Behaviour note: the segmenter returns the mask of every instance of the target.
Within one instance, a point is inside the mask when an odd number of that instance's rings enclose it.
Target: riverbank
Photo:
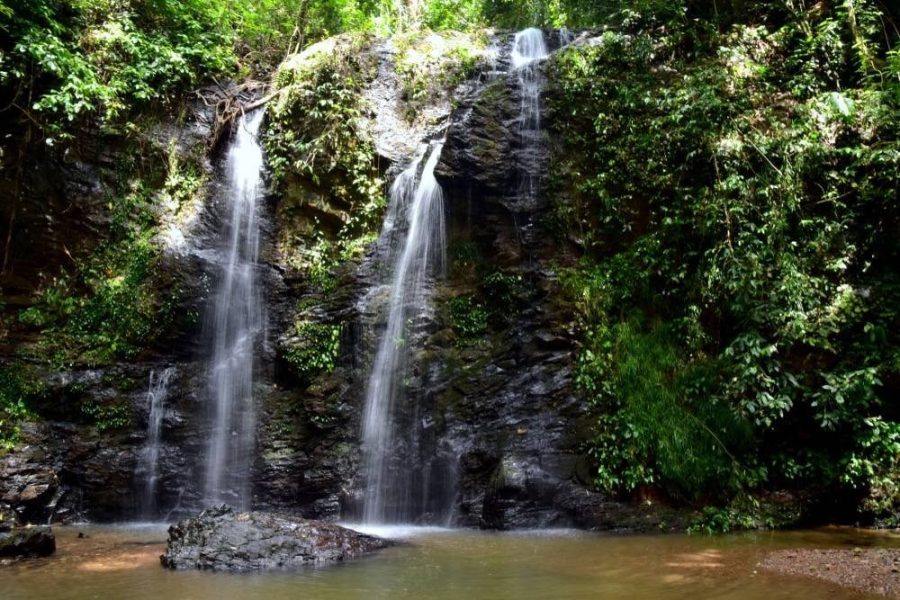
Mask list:
[[[894,598],[900,598],[900,548],[857,548],[850,549],[796,549],[779,551],[769,554],[762,564],[764,569],[783,574],[807,577],[832,582],[844,587]]]

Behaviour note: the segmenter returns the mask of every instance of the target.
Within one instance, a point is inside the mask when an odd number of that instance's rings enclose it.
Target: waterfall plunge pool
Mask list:
[[[896,537],[865,531],[833,528],[807,531],[751,533],[720,536],[648,535],[620,536],[561,530],[491,533],[457,529],[394,527],[380,531],[407,542],[359,561],[328,568],[247,575],[166,571],[157,559],[165,547],[165,525],[138,524],[127,526],[56,527],[58,552],[50,558],[26,560],[0,567],[0,589],[5,600],[114,598],[145,599],[268,599],[307,598],[319,600],[420,599],[448,600],[611,599],[686,600],[691,599],[780,600],[828,597],[832,600],[879,598],[812,579],[773,574],[758,567],[766,553],[773,550],[803,548],[845,548],[900,545]]]

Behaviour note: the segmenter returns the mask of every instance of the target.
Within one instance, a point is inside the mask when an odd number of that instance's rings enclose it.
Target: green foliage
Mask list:
[[[487,331],[488,317],[488,311],[483,304],[476,301],[473,295],[465,294],[448,299],[447,305],[450,325],[462,340],[473,340],[479,338]]]
[[[797,380],[790,374],[782,374],[782,369],[778,359],[778,350],[776,345],[767,343],[754,332],[739,335],[724,351],[723,355],[730,367],[725,375],[728,379],[725,385],[725,396],[736,399],[739,412],[758,427],[770,427],[782,418],[793,406],[793,392],[798,386]]]
[[[81,409],[82,413],[91,420],[98,432],[104,433],[124,429],[132,425],[132,415],[128,404],[122,403],[110,404],[93,401],[87,401],[82,404]]]
[[[286,346],[284,354],[285,358],[305,381],[309,381],[320,374],[333,372],[339,356],[340,344],[341,324],[326,324],[304,321],[295,323],[294,335]]]
[[[56,278],[43,292],[38,303],[20,313],[21,323],[43,330],[44,338],[28,352],[38,358],[47,359],[59,365],[81,362],[89,364],[106,364],[118,358],[131,358],[152,339],[155,329],[165,324],[165,308],[155,288],[154,271],[158,258],[158,250],[150,241],[147,235],[137,239],[105,243],[73,274]]]
[[[481,283],[481,291],[493,315],[500,317],[514,313],[525,292],[525,283],[521,275],[497,271],[493,271],[483,277]]]
[[[384,2],[373,0],[246,0],[229,3],[236,29],[239,33],[240,43],[252,52],[260,53],[267,60],[280,60],[290,51],[299,49],[330,36],[353,31],[371,31],[375,26],[375,19],[384,9]]]
[[[289,54],[321,39],[344,32],[381,30],[384,34],[399,27],[405,17],[396,13],[392,0],[31,0],[10,5],[0,4],[0,26],[5,36],[0,45],[0,91],[4,105],[15,108],[23,120],[50,131],[55,137],[69,139],[76,129],[92,119],[111,129],[153,101],[165,101],[201,82],[210,82],[212,78],[267,68]],[[435,23],[449,19],[441,6],[432,16]]]
[[[170,146],[164,173],[152,171],[144,174],[145,179],[129,176],[135,165],[120,165],[120,174],[125,180],[121,188],[109,198],[107,206],[110,222],[108,234],[90,254],[75,263],[75,267],[47,281],[33,305],[21,311],[18,316],[19,323],[41,332],[35,343],[20,348],[20,353],[57,367],[79,364],[98,365],[134,357],[156,339],[176,317],[179,290],[167,288],[167,273],[159,268],[161,256],[155,237],[158,232],[158,214],[164,211],[177,215],[180,208],[194,201],[206,182],[194,166],[179,161],[174,146]]]
[[[557,234],[581,243],[586,257],[569,282],[584,337],[577,382],[597,402],[600,421],[595,448],[603,488],[630,489],[650,481],[688,497],[719,477],[728,493],[770,485],[809,485],[858,490],[879,506],[889,506],[897,491],[883,484],[895,468],[877,441],[863,442],[875,430],[890,448],[890,433],[900,417],[889,400],[895,394],[898,369],[896,245],[891,240],[897,223],[896,182],[900,174],[900,79],[892,73],[897,33],[881,30],[877,5],[861,1],[806,12],[775,2],[758,6],[743,16],[728,2],[718,19],[683,20],[684,14],[704,14],[692,3],[681,16],[623,14],[597,46],[564,50],[551,63],[550,119],[564,145],[553,165],[554,196],[567,199],[554,218]],[[659,434],[653,423],[679,422],[678,410],[685,407],[725,444],[697,444],[687,452],[698,468],[664,470],[666,447],[647,447]],[[647,388],[626,374],[631,356],[659,386]],[[651,315],[653,326],[634,327],[634,314]],[[851,477],[833,466],[837,463],[860,466]],[[740,433],[737,438],[722,433],[728,423]],[[731,26],[728,20],[744,18],[751,23]],[[691,440],[690,427],[678,435]],[[693,428],[699,441],[705,428]]]
[[[488,313],[490,325],[497,329],[501,329],[516,322],[516,318],[520,311],[528,302],[528,289],[522,275],[497,271],[491,271],[481,277],[479,284],[479,292],[484,306]]]
[[[844,471],[841,477],[844,483],[862,492],[863,500],[860,507],[862,511],[883,519],[886,525],[897,526],[900,512],[900,423],[886,421],[879,417],[870,417],[865,419],[852,449],[846,459]]]
[[[484,25],[484,0],[428,0],[424,10],[423,22],[425,26],[433,30],[444,30],[471,31]]]
[[[31,413],[28,407],[29,400],[43,393],[43,387],[31,377],[27,369],[19,365],[8,364],[0,368],[0,450],[11,450],[19,439],[19,423],[29,417]]]
[[[192,86],[215,77],[264,70],[285,56],[330,36],[348,32],[376,32],[383,34],[437,30],[475,31],[487,25],[514,29],[531,25],[582,27],[596,26],[624,13],[634,20],[662,20],[691,13],[704,14],[702,2],[665,2],[658,0],[632,0],[626,3],[579,0],[430,0],[419,1],[365,0],[32,0],[11,5],[0,3],[0,28],[5,32],[0,65],[0,92],[6,105],[18,111],[20,119],[50,131],[55,138],[70,139],[74,131],[91,119],[113,129],[153,101],[167,101]],[[859,3],[844,3],[836,11],[835,20],[851,25],[852,37],[845,45],[853,52],[860,67],[875,74],[881,65],[868,39],[878,24],[871,11]],[[447,73],[451,80],[471,67],[471,57],[462,46]],[[410,97],[414,102],[435,83],[411,71]],[[723,16],[735,2],[721,1]],[[729,12],[739,14],[745,9],[739,5]]]
[[[363,177],[373,169],[371,141],[358,133],[354,124],[362,115],[362,105],[359,97],[363,86],[374,74],[371,64],[357,54],[361,48],[361,38],[332,41],[321,47],[315,47],[283,64],[276,75],[275,84],[282,93],[270,116],[265,141],[273,176],[279,183],[289,173],[310,177],[318,184],[324,174],[339,173],[347,176],[338,193],[346,195],[355,190],[368,195],[370,183]],[[355,189],[349,186],[362,186]]]
[[[695,534],[699,533],[712,534],[727,533],[741,530],[776,529],[796,523],[800,515],[795,505],[782,503],[768,499],[761,500],[748,494],[740,493],[725,506],[705,506],[688,527],[688,533]]]
[[[706,379],[708,375],[699,364],[687,369],[680,357],[682,352],[674,346],[663,329],[657,328],[645,333],[637,322],[625,322],[608,329],[596,327],[591,331],[590,344],[579,357],[577,382],[592,393],[593,402],[601,412],[595,441],[590,450],[599,465],[596,484],[605,491],[633,491],[639,487],[660,483],[672,494],[688,499],[704,495],[727,494],[737,486],[734,453],[747,443],[747,427],[727,408],[708,401]]]
[[[270,169],[277,186],[291,197],[303,202],[309,197],[336,207],[346,207],[337,230],[327,230],[314,221],[306,236],[309,241],[298,249],[296,237],[280,241],[287,255],[296,254],[295,266],[314,276],[327,272],[338,262],[359,256],[378,228],[385,203],[385,199],[373,143],[368,133],[359,127],[365,109],[361,97],[362,87],[376,75],[373,57],[361,52],[367,36],[346,36],[327,41],[293,57],[281,66],[275,78],[276,85],[281,92],[278,102],[271,108],[264,139]]]
[[[563,19],[562,10],[562,2],[558,0],[489,0],[484,2],[483,10],[487,21],[497,26],[512,29],[520,29],[525,27],[555,24]]]
[[[477,245],[470,240],[454,240],[448,245],[447,252],[448,257],[452,269],[463,270],[472,269],[482,264],[483,258]]]
[[[508,29],[519,29],[530,26],[582,28],[595,27],[608,23],[620,23],[623,16],[632,19],[653,19],[666,20],[683,15],[689,5],[694,4],[702,8],[708,3],[703,1],[691,2],[666,0],[481,0],[482,19],[496,27]],[[728,0],[718,0],[724,7]]]
[[[455,34],[438,35],[433,33],[413,32],[394,36],[392,40],[399,52],[395,62],[395,70],[403,85],[404,110],[408,120],[414,121],[422,109],[472,75],[484,57],[487,41],[483,36]]]
[[[137,106],[159,99],[198,81],[200,77],[230,71],[234,64],[230,35],[220,24],[224,16],[225,3],[197,1],[179,2],[165,1],[157,2],[97,0],[34,0],[18,4],[0,23],[13,42],[4,52],[0,84],[21,112],[30,115],[43,126],[61,135],[70,135],[72,125],[91,115],[98,115],[104,123],[111,124],[126,116]]]
[[[81,273],[81,280],[90,290],[89,297],[69,321],[70,331],[95,350],[95,355],[100,362],[109,361],[116,357],[134,357],[142,343],[149,339],[157,316],[154,293],[149,283],[152,268],[156,265],[158,251],[147,238],[140,238],[125,244],[110,245],[100,250],[92,263]]]

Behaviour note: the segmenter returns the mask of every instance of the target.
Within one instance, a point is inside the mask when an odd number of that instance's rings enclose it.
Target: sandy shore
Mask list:
[[[784,574],[813,577],[862,591],[879,594],[892,598],[900,598],[900,549],[888,548],[856,548],[852,549],[803,549],[776,551],[767,555],[762,564],[763,568]]]

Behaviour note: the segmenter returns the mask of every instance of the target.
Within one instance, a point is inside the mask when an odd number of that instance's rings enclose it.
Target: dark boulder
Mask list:
[[[267,513],[236,513],[230,507],[223,506],[204,510],[198,517],[184,520],[170,527],[167,551],[161,557],[162,566],[177,570],[193,569],[238,572],[291,569],[309,566],[321,566],[357,558],[390,545],[388,541],[356,532],[330,523],[294,518]]]
[[[56,548],[55,537],[50,528],[45,526],[27,527],[13,528],[6,531],[0,531],[0,557],[47,556],[54,553]]]

